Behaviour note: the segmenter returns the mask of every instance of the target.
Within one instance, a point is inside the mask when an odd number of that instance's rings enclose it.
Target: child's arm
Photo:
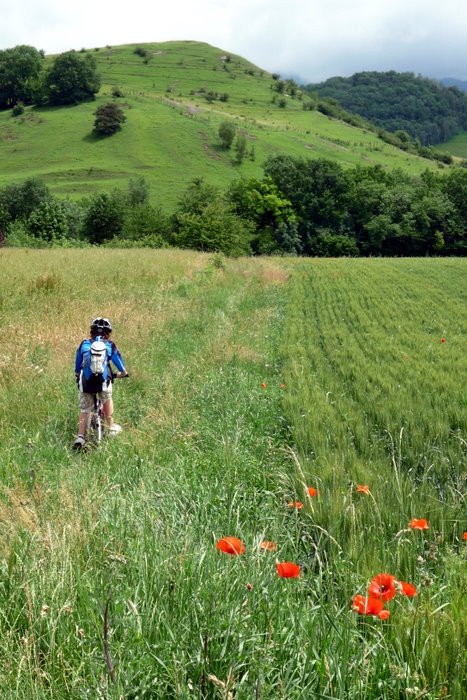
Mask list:
[[[125,376],[129,373],[126,370],[124,362],[122,357],[115,343],[112,343],[112,352],[110,360],[116,368],[118,370],[117,375],[119,377]]]
[[[76,378],[78,379],[81,371],[83,359],[82,348],[82,343],[81,343],[76,352],[75,361],[75,370],[74,368]]]

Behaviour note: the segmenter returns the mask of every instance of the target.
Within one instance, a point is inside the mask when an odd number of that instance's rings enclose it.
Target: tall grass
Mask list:
[[[4,698],[385,698],[462,698],[465,687],[465,550],[461,537],[465,525],[460,377],[464,367],[459,314],[463,265],[460,261],[291,261],[270,259],[227,261],[187,251],[5,251],[1,255],[0,405],[0,629],[2,637],[0,684]],[[109,315],[132,378],[115,386],[116,419],[125,426],[123,434],[99,448],[77,456],[69,448],[77,423],[76,390],[72,375],[74,349],[96,313]],[[357,616],[351,609],[352,595],[365,590],[372,575],[385,570],[417,585],[418,596],[391,600],[389,621]],[[242,538],[246,554],[234,558],[216,551],[215,542],[227,534]],[[295,561],[302,567],[299,579],[279,579],[275,561]],[[428,517],[431,528],[424,532],[408,531],[410,517]],[[357,482],[369,483],[371,496],[355,494]],[[277,541],[277,553],[260,549],[262,540]],[[301,511],[287,505],[296,499],[305,502]],[[311,499],[305,491],[310,484],[320,491]]]

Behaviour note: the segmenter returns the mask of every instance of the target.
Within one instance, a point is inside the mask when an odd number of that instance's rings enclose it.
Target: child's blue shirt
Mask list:
[[[107,355],[108,361],[105,368],[103,378],[106,382],[110,377],[110,369],[108,365],[109,360],[114,365],[119,372],[125,372],[125,367],[124,362],[119,350],[114,342],[110,340],[103,340],[106,345]],[[80,374],[81,370],[87,371],[83,366],[84,354],[90,352],[92,343],[96,340],[101,340],[103,339],[98,336],[96,338],[83,340],[77,350],[75,361],[75,374]]]

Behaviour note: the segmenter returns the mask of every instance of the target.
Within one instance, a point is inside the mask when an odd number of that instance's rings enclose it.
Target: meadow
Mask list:
[[[324,698],[337,700],[464,699],[467,686],[466,646],[467,524],[466,516],[465,261],[460,259],[337,259],[239,258],[171,250],[3,250],[0,255],[0,630],[0,686],[5,700],[197,698]],[[131,377],[115,385],[116,418],[125,431],[96,449],[77,454],[70,449],[79,416],[73,370],[74,351],[95,314],[110,316]],[[395,577],[394,596],[384,596],[384,615],[358,613],[355,596],[366,596],[371,579],[382,572]],[[297,577],[283,578],[285,561],[301,567]],[[224,537],[236,537],[233,554],[219,548]]]
[[[464,131],[463,133],[457,135],[451,139],[445,144],[446,150],[459,158],[467,158],[467,135]]]
[[[386,168],[399,168],[413,175],[440,168],[433,161],[410,155],[380,140],[375,133],[354,127],[315,111],[303,110],[303,102],[309,98],[287,95],[284,109],[272,100],[281,96],[274,89],[275,81],[271,74],[240,57],[204,43],[185,41],[82,49],[95,58],[102,85],[96,101],[59,108],[27,108],[22,116],[13,118],[10,110],[0,113],[0,186],[22,181],[29,177],[40,177],[55,195],[74,199],[115,188],[126,189],[130,178],[144,176],[150,188],[151,203],[170,211],[191,181],[200,177],[224,190],[237,177],[261,177],[263,163],[269,155],[280,152],[295,156],[331,159],[351,168],[358,164],[379,164]],[[122,95],[117,101],[127,119],[121,131],[109,138],[97,137],[93,132],[95,109],[113,99],[115,89]],[[240,166],[233,153],[220,149],[219,124],[230,119],[247,139],[247,154]],[[212,102],[205,99],[209,92],[218,96]],[[50,66],[53,56],[46,56],[46,64]]]

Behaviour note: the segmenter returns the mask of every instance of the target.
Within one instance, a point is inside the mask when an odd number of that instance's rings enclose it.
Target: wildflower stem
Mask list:
[[[115,672],[109,649],[108,638],[108,632],[109,628],[108,623],[108,612],[110,600],[110,590],[109,592],[106,601],[104,609],[103,630],[103,641],[104,655],[106,663],[112,683],[115,684],[116,680]]]

